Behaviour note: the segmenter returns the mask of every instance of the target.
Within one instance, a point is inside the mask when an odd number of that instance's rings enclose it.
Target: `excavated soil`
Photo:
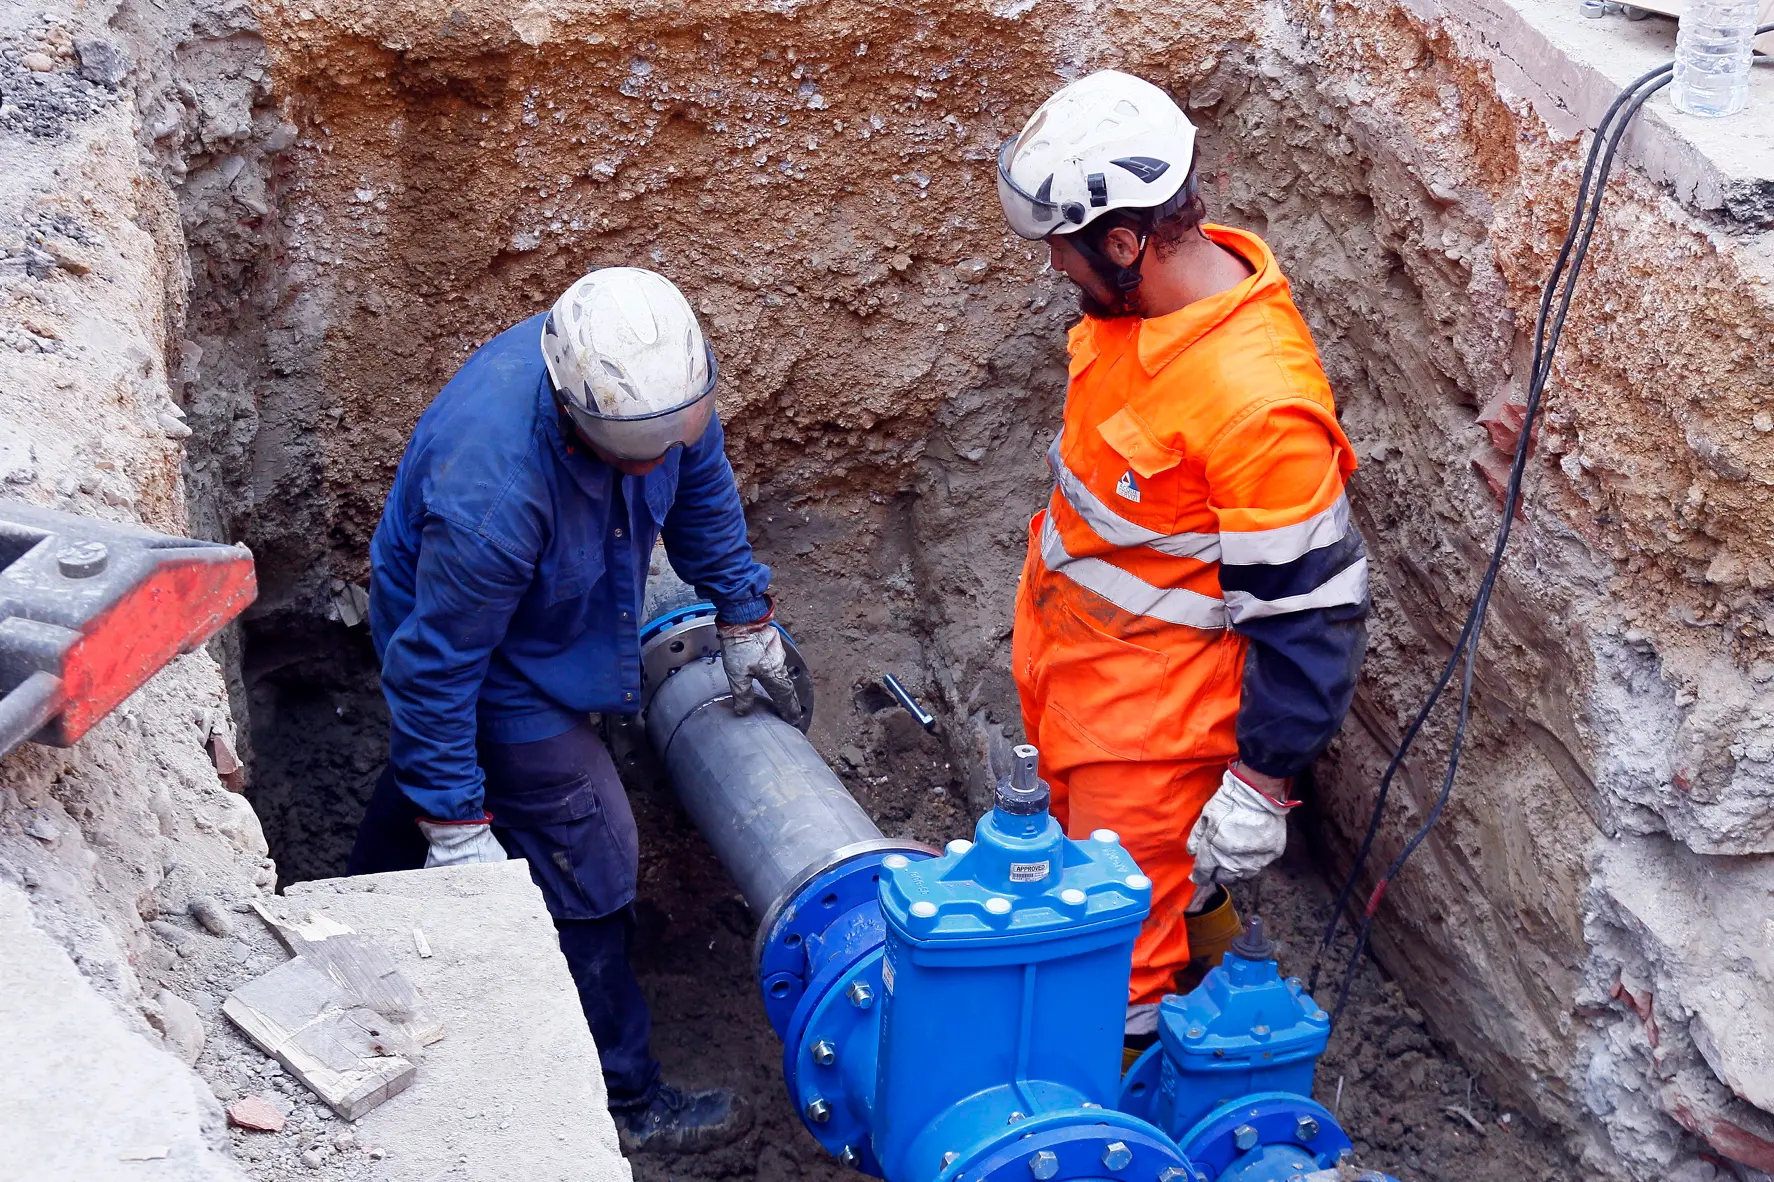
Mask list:
[[[1315,335],[1361,463],[1350,496],[1373,554],[1373,642],[1350,726],[1318,770],[1323,792],[1311,834],[1329,865],[1345,866],[1384,762],[1448,649],[1497,523],[1495,482],[1518,427],[1533,307],[1567,213],[1580,144],[1493,76],[1497,38],[1381,0],[1191,7],[959,2],[935,10],[845,1],[619,5],[607,0],[263,0],[203,7],[136,96],[151,154],[175,192],[188,272],[168,271],[167,377],[181,402],[192,529],[253,545],[263,597],[224,652],[255,804],[286,879],[336,871],[380,754],[382,718],[351,586],[366,580],[368,538],[413,420],[467,354],[597,264],[653,265],[686,288],[723,360],[722,412],[753,532],[825,695],[814,740],[889,830],[952,836],[982,801],[981,752],[1015,728],[1007,611],[1063,390],[1069,302],[1032,247],[1004,234],[991,194],[991,153],[1060,78],[1115,64],[1168,84],[1197,120],[1211,216],[1261,232],[1275,249]],[[1399,1072],[1350,1054],[1343,1104],[1371,1104],[1376,1153],[1421,1154],[1420,1174],[1459,1177],[1450,1094],[1488,1130],[1475,1156],[1501,1177],[1533,1167],[1492,1156],[1524,1141],[1488,1119],[1487,1093],[1561,1130],[1594,1177],[1665,1180],[1725,1151],[1774,1169],[1774,1099],[1762,1029],[1774,1007],[1772,970],[1733,951],[1756,944],[1774,862],[1774,550],[1767,531],[1774,327],[1770,254],[1730,209],[1695,216],[1641,176],[1617,179],[1555,379],[1524,513],[1483,648],[1465,774],[1440,827],[1388,895],[1375,947],[1425,1024],[1483,1077],[1473,1094],[1433,1054]],[[662,998],[661,1043],[684,1071],[740,1072],[767,1117],[780,1084],[735,948],[747,938],[719,873],[704,864],[694,898],[672,877],[696,842],[655,818],[647,869],[649,979]],[[871,681],[897,673],[947,728],[920,780],[900,780]],[[1448,728],[1438,719],[1406,770],[1379,840],[1388,857],[1425,815]],[[1402,1009],[1375,991],[1366,1052],[1418,1037],[1389,1024]],[[736,977],[670,975],[694,947]]]

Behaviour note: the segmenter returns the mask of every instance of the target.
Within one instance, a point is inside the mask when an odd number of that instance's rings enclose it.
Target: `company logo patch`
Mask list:
[[[1121,497],[1136,503],[1141,502],[1141,493],[1133,472],[1129,470],[1123,474],[1116,486],[1116,493]]]

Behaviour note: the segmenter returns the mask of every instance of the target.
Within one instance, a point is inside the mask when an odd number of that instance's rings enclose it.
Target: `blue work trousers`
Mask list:
[[[633,903],[638,867],[638,837],[632,811],[609,753],[588,721],[554,738],[524,743],[478,742],[478,759],[486,779],[486,806],[496,836],[511,857],[525,859],[549,909],[599,1053],[611,1108],[647,1105],[658,1087],[660,1069],[650,1050],[650,1012],[628,960],[635,924]],[[422,868],[429,847],[415,821],[422,815],[396,785],[392,769],[386,767],[369,802],[347,865],[349,875]]]

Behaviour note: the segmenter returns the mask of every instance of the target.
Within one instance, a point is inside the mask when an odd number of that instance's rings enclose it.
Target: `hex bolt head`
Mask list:
[[[1158,1174],[1156,1182],[1195,1182],[1194,1178],[1184,1167],[1172,1166],[1165,1169]]]
[[[1131,1149],[1124,1142],[1117,1140],[1106,1145],[1101,1158],[1101,1162],[1105,1168],[1117,1172],[1125,1168],[1131,1163],[1133,1156]]]
[[[865,1009],[871,1005],[874,998],[873,990],[865,981],[857,980],[850,985],[846,994],[848,998],[855,1007]]]
[[[846,1144],[837,1155],[842,1164],[853,1168],[859,1165],[861,1157],[855,1147]]]
[[[1057,1174],[1059,1169],[1059,1159],[1051,1150],[1042,1149],[1031,1155],[1026,1161],[1033,1179],[1041,1180],[1053,1179]]]
[[[1237,1127],[1234,1131],[1234,1142],[1237,1149],[1241,1152],[1247,1152],[1255,1148],[1259,1143],[1260,1135],[1257,1129],[1250,1125],[1246,1124]]]
[[[817,1097],[807,1104],[805,1111],[807,1118],[814,1123],[821,1124],[828,1122],[831,1116],[832,1108],[828,1101],[821,1097]]]
[[[108,550],[102,542],[90,540],[68,544],[56,552],[58,571],[65,577],[72,579],[88,578],[103,572],[108,560]]]
[[[1302,1142],[1309,1142],[1316,1138],[1320,1131],[1319,1123],[1313,1118],[1309,1116],[1303,1116],[1297,1121],[1295,1131],[1296,1139]]]
[[[829,1041],[819,1040],[811,1049],[811,1056],[816,1064],[823,1067],[832,1065],[835,1061],[835,1049]]]
[[[1021,1121],[1027,1119],[1026,1115],[1020,1111],[1012,1111],[1007,1118],[1007,1124],[1013,1124]]]
[[[945,1152],[941,1160],[941,1167],[946,1168],[959,1158],[959,1154],[956,1150]]]

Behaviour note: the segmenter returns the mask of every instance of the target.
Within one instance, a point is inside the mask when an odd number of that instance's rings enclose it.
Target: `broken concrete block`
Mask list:
[[[277,1107],[264,1097],[257,1095],[247,1095],[229,1106],[227,1112],[230,1122],[239,1127],[254,1131],[278,1132],[284,1127],[285,1117]]]
[[[430,1049],[418,1078],[405,1094],[364,1117],[354,1128],[372,1162],[385,1150],[402,1177],[422,1182],[435,1176],[506,1178],[521,1160],[526,1178],[572,1178],[582,1182],[630,1182],[631,1173],[618,1148],[593,1044],[550,917],[525,863],[514,861],[299,883],[289,887],[288,904],[319,909],[390,951],[395,962],[450,1027],[450,1036]],[[461,1127],[465,1095],[489,1109],[523,1114],[509,1129],[448,1143],[437,1130]],[[422,959],[411,933],[423,930],[432,955]]]
[[[131,1179],[137,1182],[242,1182],[243,1175],[211,1142],[205,1128],[220,1118],[219,1107],[195,1074],[142,1033],[125,1026],[114,1006],[94,990],[58,943],[34,923],[23,891],[0,881],[0,1036],[5,1070],[0,1071],[0,1128],[6,1130],[0,1172],[9,1177],[40,1179]],[[139,1156],[151,1148],[158,1156]]]
[[[361,1004],[320,967],[300,955],[233,992],[221,1009],[259,1048],[274,1057],[344,1120],[355,1120],[410,1085],[416,1071],[413,1062],[398,1052],[412,1046],[391,1020]]]

